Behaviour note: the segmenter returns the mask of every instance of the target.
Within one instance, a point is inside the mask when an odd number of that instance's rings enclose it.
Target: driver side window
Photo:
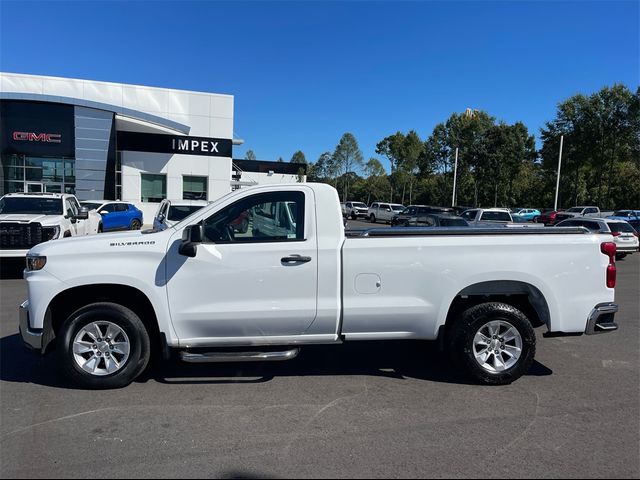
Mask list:
[[[203,222],[205,242],[222,243],[251,243],[301,241],[305,239],[304,234],[304,215],[305,205],[303,192],[274,192],[250,196],[235,203],[214,214]]]

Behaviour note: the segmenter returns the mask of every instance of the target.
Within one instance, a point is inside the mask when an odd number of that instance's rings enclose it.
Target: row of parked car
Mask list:
[[[617,255],[619,259],[638,250],[640,243],[640,210],[621,210],[613,212],[601,212],[598,207],[574,207],[564,211],[542,211],[535,209],[521,208],[512,210],[495,208],[486,209],[474,208],[454,208],[413,205],[406,207],[400,204],[375,202],[369,207],[360,202],[346,202],[341,205],[344,218],[367,219],[373,223],[383,221],[393,226],[410,227],[475,227],[480,228],[503,227],[543,227],[547,226],[570,227],[583,227],[593,232],[612,234],[617,247]]]
[[[489,209],[457,207],[453,208],[418,205],[405,206],[400,204],[375,202],[369,207],[360,202],[346,202],[341,204],[343,217],[355,219],[368,219],[371,223],[383,222],[402,227],[432,227],[463,228],[472,226],[478,228],[515,227],[578,226],[597,232],[612,234],[618,246],[618,255],[623,256],[638,250],[638,232],[640,228],[640,210],[621,210],[614,212],[602,212],[596,207],[575,207],[565,211],[544,213],[534,209]],[[30,248],[41,242],[65,237],[85,235],[118,230],[139,230],[144,224],[143,212],[130,202],[97,200],[79,202],[74,195],[50,193],[12,193],[0,198],[0,257],[15,256],[24,256]],[[153,229],[162,230],[172,226],[209,203],[203,200],[163,200],[159,205],[153,221]],[[232,227],[235,232],[246,233],[253,221],[250,212],[241,212]]]

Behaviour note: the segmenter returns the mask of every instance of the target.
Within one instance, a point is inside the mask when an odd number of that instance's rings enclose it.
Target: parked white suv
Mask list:
[[[159,231],[169,228],[200,209],[209,204],[209,202],[204,200],[172,200],[166,199],[161,202],[154,218],[153,226],[154,230]]]
[[[372,223],[375,223],[379,220],[386,222],[391,223],[394,216],[400,214],[406,207],[400,204],[374,202],[368,209],[369,218]]]
[[[361,202],[346,202],[341,204],[342,211],[343,217],[349,217],[355,220],[359,217],[368,218],[368,209],[367,205]]]
[[[78,200],[74,195],[53,193],[13,193],[3,196],[0,200],[0,257],[25,257],[29,249],[38,244],[50,240],[67,237],[87,235],[97,233],[101,218],[99,214],[80,207]]]

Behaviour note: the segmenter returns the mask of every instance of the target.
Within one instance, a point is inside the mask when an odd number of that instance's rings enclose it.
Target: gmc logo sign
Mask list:
[[[42,142],[45,143],[61,143],[61,134],[42,133],[38,134],[30,132],[13,132],[13,140],[18,141]]]

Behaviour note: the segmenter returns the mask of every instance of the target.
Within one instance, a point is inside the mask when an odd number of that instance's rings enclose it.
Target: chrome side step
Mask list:
[[[209,352],[199,353],[181,352],[180,355],[182,361],[189,363],[221,363],[246,362],[286,361],[296,358],[300,351],[299,347],[291,350],[267,352],[252,351],[246,352]]]

